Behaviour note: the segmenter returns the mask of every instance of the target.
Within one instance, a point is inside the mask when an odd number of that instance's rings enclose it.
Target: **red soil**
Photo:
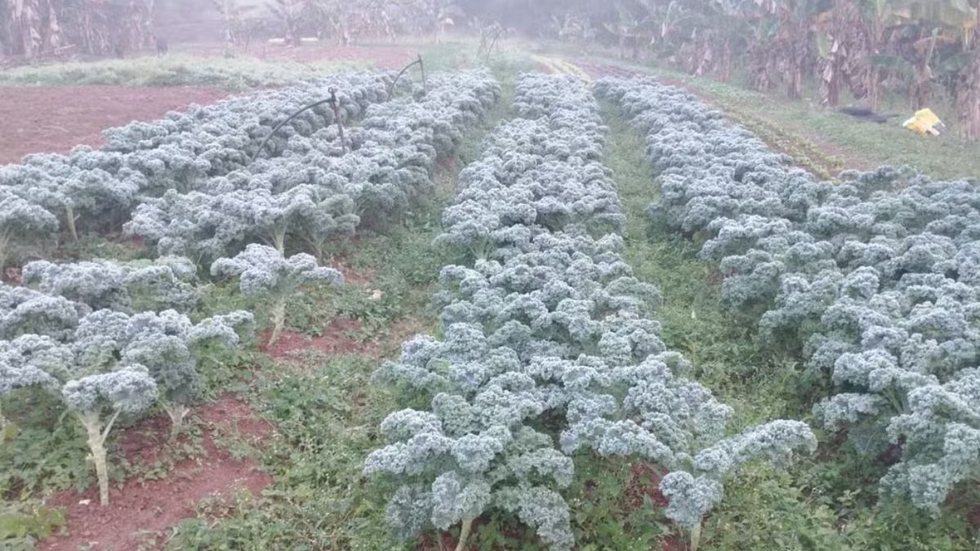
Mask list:
[[[98,490],[94,487],[81,494],[64,491],[50,498],[47,505],[66,508],[66,534],[52,536],[38,545],[40,551],[73,551],[87,545],[94,551],[136,549],[151,536],[178,524],[181,519],[194,517],[197,503],[210,496],[228,496],[237,490],[246,490],[257,496],[273,482],[272,477],[258,469],[254,461],[234,459],[229,452],[216,446],[214,436],[233,435],[257,442],[267,438],[273,432],[270,424],[256,417],[246,404],[233,396],[226,395],[214,403],[203,406],[192,412],[204,426],[203,456],[179,461],[163,480],[128,480],[121,490],[114,486],[110,490],[110,504],[105,507],[98,506]],[[164,415],[143,421],[127,431],[119,438],[119,447],[130,463],[151,464],[159,460],[166,453],[162,447],[168,436],[169,422]]]
[[[340,354],[365,354],[377,346],[351,338],[361,330],[361,325],[358,321],[338,318],[332,321],[321,336],[315,337],[287,330],[283,331],[278,341],[272,346],[265,345],[261,349],[274,359],[281,359],[300,354],[306,351],[315,351],[333,355]],[[261,342],[268,342],[269,334],[261,335]]]
[[[980,504],[971,510],[967,515],[967,519],[971,526],[976,529],[980,527]]]
[[[667,507],[668,501],[659,488],[661,480],[666,473],[660,471],[653,465],[642,463],[635,463],[630,466],[631,476],[625,491],[626,504],[634,508],[642,508],[647,499],[658,509]],[[688,547],[680,535],[670,535],[660,541],[660,551],[686,551]]]
[[[280,338],[274,346],[262,346],[261,350],[275,360],[292,359],[306,352],[314,352],[330,355],[355,354],[380,359],[397,353],[402,342],[428,330],[416,320],[406,319],[395,322],[385,334],[366,339],[362,338],[362,324],[356,320],[337,318],[331,322],[321,336],[315,337],[288,330],[282,332]],[[267,342],[270,332],[265,332],[260,338],[260,342]]]
[[[172,87],[168,88],[143,88],[111,86],[0,87],[0,164],[19,162],[24,155],[31,153],[66,153],[77,145],[102,146],[102,129],[124,125],[136,120],[150,121],[160,119],[169,111],[186,109],[191,103],[208,104],[227,96],[228,92],[213,88]]]
[[[645,498],[650,500],[657,508],[665,508],[669,502],[659,489],[660,482],[665,473],[661,473],[651,465],[643,463],[633,463],[631,467],[631,477],[626,493],[627,504],[635,508],[639,508],[643,506]]]
[[[341,272],[344,277],[345,284],[364,287],[374,280],[376,274],[370,270],[360,270],[352,268],[346,265],[344,259],[334,259],[327,264]]]

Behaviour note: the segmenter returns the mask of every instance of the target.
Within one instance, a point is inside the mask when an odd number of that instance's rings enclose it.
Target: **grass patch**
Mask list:
[[[517,75],[522,72],[534,70],[535,66],[525,51],[510,47],[495,48],[493,52],[488,56],[479,52],[479,44],[475,41],[455,41],[432,45],[422,51],[422,55],[427,71],[454,71],[470,69],[477,67],[488,67],[502,84],[513,83]]]
[[[263,61],[250,57],[214,58],[185,55],[168,55],[161,57],[147,56],[129,59],[118,59],[89,62],[75,62],[21,67],[0,72],[0,85],[58,86],[63,85],[112,85],[166,87],[173,86],[212,86],[234,91],[280,86],[337,72],[369,68],[368,63],[332,62],[300,63],[289,61]]]
[[[658,286],[664,295],[664,302],[654,315],[663,325],[662,337],[669,349],[683,353],[694,365],[696,377],[739,411],[740,424],[749,424],[773,417],[799,413],[792,405],[793,399],[788,393],[795,372],[792,360],[772,357],[757,339],[754,328],[738,321],[733,312],[728,311],[721,301],[720,286],[709,283],[715,271],[715,265],[696,259],[697,245],[672,234],[666,228],[653,225],[645,211],[660,192],[651,167],[645,156],[643,138],[623,118],[613,106],[605,104],[602,111],[610,130],[605,163],[613,171],[627,219],[625,260],[632,266],[637,277]],[[767,400],[761,401],[755,396],[744,394],[747,387],[767,396]]]

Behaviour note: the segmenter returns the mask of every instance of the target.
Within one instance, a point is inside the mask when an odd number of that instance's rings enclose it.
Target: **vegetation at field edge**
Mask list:
[[[644,67],[655,77],[666,83],[680,85],[712,105],[739,124],[748,128],[773,147],[790,155],[801,165],[824,178],[847,168],[870,170],[882,165],[908,165],[936,179],[980,178],[980,157],[977,145],[950,135],[938,137],[923,137],[901,127],[901,122],[913,114],[893,105],[898,116],[883,124],[868,122],[814,104],[812,100],[790,100],[702,77],[694,77],[655,65]]]
[[[341,62],[323,61],[312,63],[300,63],[292,61],[265,61],[248,57],[233,58],[203,57],[188,55],[169,55],[164,57],[145,56],[129,59],[114,59],[91,62],[74,62],[20,67],[0,72],[0,86],[112,85],[170,87],[181,86],[210,86],[239,91],[285,85],[331,73],[368,68],[368,63],[345,61]]]

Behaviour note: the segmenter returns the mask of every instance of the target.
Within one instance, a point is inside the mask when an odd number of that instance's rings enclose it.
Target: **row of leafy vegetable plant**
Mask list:
[[[939,182],[903,169],[884,167],[869,173],[844,172],[838,182],[818,181],[743,129],[737,127],[687,93],[649,80],[605,79],[596,85],[600,94],[618,104],[627,118],[646,135],[649,158],[660,174],[661,197],[649,207],[651,218],[701,243],[701,257],[719,262],[724,302],[757,321],[760,335],[771,347],[799,352],[805,360],[802,380],[816,385],[813,415],[831,435],[844,433],[856,452],[889,465],[878,486],[882,498],[903,498],[932,513],[980,479],[980,254],[980,191],[974,181]]]
[[[254,299],[253,305],[271,302],[272,341],[284,327],[286,302],[303,285],[313,282],[341,284],[344,279],[337,270],[320,266],[316,258],[303,252],[287,258],[282,250],[255,242],[265,226],[250,228],[207,223],[232,213],[200,207],[197,218],[176,219],[173,225],[184,227],[197,220],[194,237],[206,242],[222,242],[228,231],[238,232],[232,241],[212,250],[212,258],[163,255],[156,259],[127,262],[100,260],[66,263],[35,261],[22,265],[20,285],[0,283],[0,400],[7,401],[15,394],[39,388],[59,398],[65,408],[84,425],[98,478],[101,503],[107,503],[109,495],[107,439],[120,416],[132,418],[159,404],[171,417],[174,436],[178,433],[190,405],[201,397],[202,373],[230,360],[227,353],[253,342],[254,316],[245,310],[203,317],[199,307],[208,282],[201,279],[205,267],[215,281],[238,277],[241,294]],[[462,133],[477,122],[498,99],[499,86],[487,72],[435,77],[427,94],[391,101],[392,110],[368,109],[372,121],[362,134],[351,136],[361,147],[337,153],[357,174],[341,174],[319,167],[323,179],[350,178],[352,187],[334,191],[352,202],[356,192],[377,202],[406,205],[432,185],[431,175],[440,154],[448,153],[460,143]],[[262,186],[251,189],[248,182],[262,181],[261,173],[245,169],[232,174],[244,186],[240,200],[262,205]],[[305,151],[329,149],[335,140],[322,130],[305,137],[298,133],[288,140],[293,148],[300,141]],[[29,193],[13,190],[15,212],[27,220],[49,214],[41,205],[19,206],[30,198]],[[278,213],[253,211],[252,215],[296,219],[302,215],[319,216],[320,205],[309,205],[307,209]],[[299,157],[284,162],[283,178],[311,159]],[[22,230],[18,237],[27,237],[30,232],[1,210],[0,218]],[[160,139],[181,143],[189,137],[175,130]],[[373,160],[385,148],[391,152],[385,166]],[[0,415],[5,430],[0,431],[6,441],[8,419]],[[217,178],[201,178],[196,185],[203,186]],[[146,152],[165,146],[146,144]],[[7,415],[20,418],[23,411],[10,411]],[[269,163],[292,156],[287,152]],[[4,169],[15,172],[24,167],[15,166]],[[241,121],[224,121],[236,128]]]
[[[28,259],[38,247],[54,240],[60,230],[75,240],[83,233],[115,231],[129,218],[132,210],[146,199],[161,196],[170,190],[188,191],[205,187],[211,178],[254,167],[259,145],[269,137],[264,156],[277,157],[284,153],[292,137],[313,135],[336,123],[334,110],[325,105],[305,112],[270,137],[274,127],[300,108],[324,97],[328,89],[337,89],[337,114],[345,124],[361,118],[368,107],[387,100],[391,76],[381,72],[332,76],[306,84],[226,100],[210,106],[193,106],[185,112],[172,112],[163,120],[149,123],[139,122],[104,132],[106,146],[101,149],[80,146],[68,154],[36,154],[25,157],[23,163],[0,168],[0,269],[13,252]]]
[[[394,490],[385,515],[403,538],[460,525],[457,550],[463,550],[476,520],[484,516],[515,518],[534,529],[542,542],[553,550],[574,547],[570,507],[563,494],[572,480],[576,461],[593,454],[651,462],[668,471],[659,486],[669,500],[666,515],[691,531],[692,545],[697,547],[702,519],[722,498],[724,480],[745,462],[761,458],[779,464],[816,447],[816,438],[805,423],[780,420],[729,435],[730,408],[689,377],[689,365],[680,354],[667,350],[659,336],[660,326],[655,320],[659,290],[636,279],[621,255],[624,218],[614,184],[602,163],[604,131],[596,100],[581,82],[569,78],[531,74],[520,77],[514,102],[519,117],[498,127],[484,144],[483,157],[462,170],[455,203],[443,213],[444,232],[436,241],[458,252],[462,263],[444,267],[440,276],[441,336],[419,336],[403,344],[401,359],[383,364],[375,377],[400,390],[405,409],[389,414],[380,427],[387,443],[366,458],[364,473],[392,482]]]
[[[379,227],[399,214],[419,196],[432,190],[432,175],[437,159],[451,153],[463,138],[464,131],[473,126],[499,98],[499,85],[488,72],[477,71],[432,75],[428,92],[396,98],[369,108],[359,127],[348,129],[343,146],[335,126],[308,136],[293,135],[284,154],[269,160],[261,160],[247,168],[201,182],[200,188],[183,192],[172,188],[159,198],[147,200],[137,207],[125,230],[155,246],[160,254],[182,254],[206,263],[242,247],[242,243],[263,242],[283,253],[290,239],[322,261],[330,241],[353,234],[358,226]]]

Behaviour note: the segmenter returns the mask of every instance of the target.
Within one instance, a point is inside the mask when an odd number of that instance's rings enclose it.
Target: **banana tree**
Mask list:
[[[267,7],[270,12],[282,25],[285,33],[284,37],[287,43],[297,47],[300,43],[301,25],[308,15],[311,3],[307,0],[273,0],[267,3]],[[223,0],[227,3],[231,0]]]
[[[971,139],[976,139],[977,116],[976,111],[977,80],[976,70],[978,14],[977,0],[909,0],[893,11],[903,25],[915,33],[896,46],[912,64],[912,80],[908,94],[912,107],[919,107],[930,103],[933,88],[937,83],[945,85],[951,96],[955,97],[964,134]]]
[[[959,2],[961,8],[966,8],[972,9],[973,15],[972,24],[964,25],[963,44],[963,49],[967,56],[968,61],[958,75],[956,90],[956,105],[962,129],[963,136],[972,141],[980,140],[980,2],[974,0],[970,4]],[[962,13],[964,14],[963,23],[967,23],[966,13],[969,11],[964,9]]]
[[[30,59],[56,48],[62,44],[63,38],[58,9],[52,0],[2,0],[5,4],[5,18],[3,22],[6,29],[7,42],[4,47],[8,52],[17,55],[22,55]]]
[[[864,61],[851,61],[859,64],[863,69],[865,96],[871,109],[877,111],[880,106],[882,73],[890,65],[894,65],[894,57],[888,55],[888,46],[893,28],[901,23],[896,14],[906,9],[908,2],[900,0],[859,0],[856,6],[860,9],[863,40],[863,46],[859,44],[856,57],[864,56]]]
[[[657,3],[653,0],[620,0],[615,3],[616,17],[604,23],[603,27],[616,41],[620,50],[620,57],[636,59],[640,56],[640,47],[652,44],[656,26],[654,17]]]

